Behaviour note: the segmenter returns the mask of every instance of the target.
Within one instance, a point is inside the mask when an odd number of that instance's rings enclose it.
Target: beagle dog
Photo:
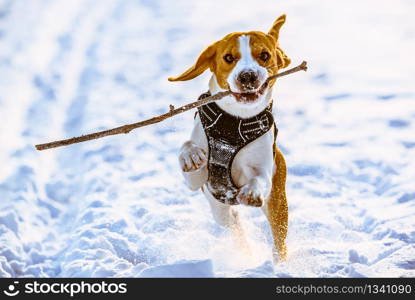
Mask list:
[[[238,233],[240,241],[244,240],[237,209],[235,205],[240,204],[261,208],[265,214],[270,225],[274,241],[274,257],[284,261],[287,254],[285,241],[288,227],[288,206],[285,192],[286,166],[283,155],[276,145],[277,130],[271,110],[272,104],[272,90],[275,80],[271,81],[265,90],[261,88],[268,76],[276,74],[280,69],[289,66],[290,60],[280,48],[278,40],[280,28],[285,22],[286,16],[282,15],[274,23],[268,33],[257,31],[231,33],[208,47],[202,52],[193,66],[177,77],[171,77],[168,81],[185,81],[195,78],[209,68],[212,74],[207,95],[230,90],[231,94],[222,99],[211,104],[200,107],[194,121],[194,127],[190,139],[183,144],[179,157],[179,161],[186,183],[191,190],[202,190],[209,202],[215,220],[221,225],[231,228]],[[246,245],[241,241],[241,246]]]

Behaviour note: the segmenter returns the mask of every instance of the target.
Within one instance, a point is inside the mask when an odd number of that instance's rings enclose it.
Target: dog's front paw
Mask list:
[[[179,156],[179,161],[181,168],[183,172],[190,172],[195,171],[206,165],[207,162],[207,158],[206,153],[203,149],[197,146],[191,142],[186,142],[183,146],[181,152]]]
[[[243,204],[249,206],[260,207],[262,206],[264,202],[264,198],[258,187],[254,184],[249,183],[240,188],[240,189],[236,199],[241,204]]]

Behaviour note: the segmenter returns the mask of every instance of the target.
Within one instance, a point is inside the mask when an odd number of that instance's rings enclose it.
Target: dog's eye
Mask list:
[[[230,64],[231,63],[235,60],[235,57],[231,54],[226,54],[223,58],[225,61],[226,62]]]
[[[270,58],[270,54],[268,52],[264,51],[260,54],[259,58],[263,61],[265,62]]]

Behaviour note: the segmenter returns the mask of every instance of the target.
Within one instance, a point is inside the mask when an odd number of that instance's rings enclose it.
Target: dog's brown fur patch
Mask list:
[[[270,224],[275,246],[279,256],[280,260],[285,260],[287,255],[287,249],[285,241],[288,229],[288,204],[285,191],[286,175],[287,171],[284,157],[281,151],[275,146],[275,155],[274,159],[276,164],[276,171],[273,177],[271,193],[268,200],[267,209],[268,211],[267,216]]]

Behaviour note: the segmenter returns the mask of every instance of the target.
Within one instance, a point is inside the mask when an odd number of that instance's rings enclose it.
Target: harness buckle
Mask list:
[[[269,123],[267,115],[263,115],[262,117],[261,115],[261,118],[258,123],[259,123],[259,126],[262,131],[268,130],[269,128]]]

